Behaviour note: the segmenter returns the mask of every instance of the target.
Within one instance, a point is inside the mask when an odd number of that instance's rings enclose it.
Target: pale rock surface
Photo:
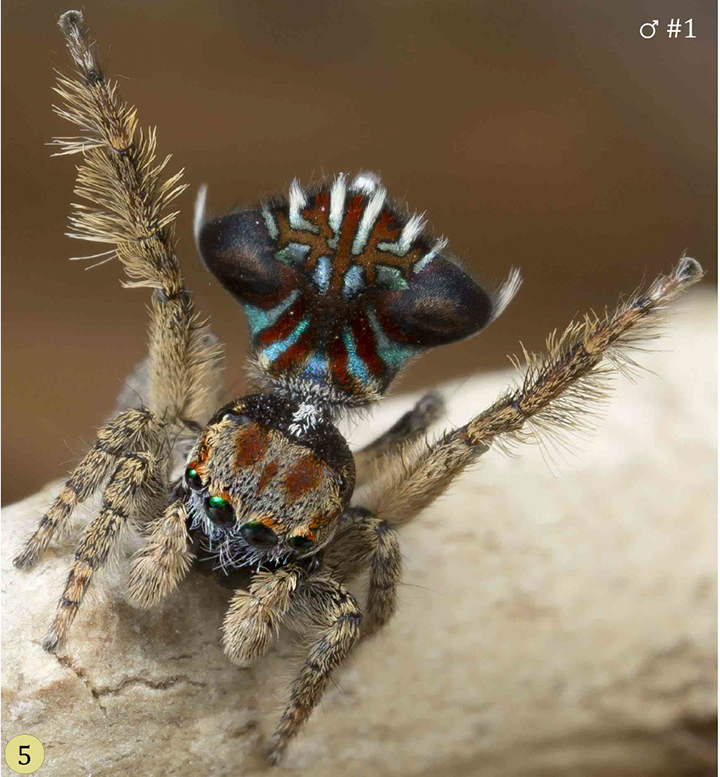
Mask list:
[[[491,451],[451,491],[401,532],[406,566],[399,613],[384,633],[362,645],[342,670],[278,773],[319,776],[350,775],[397,776],[682,775],[710,773],[715,755],[712,743],[700,733],[716,714],[716,356],[714,297],[698,292],[678,308],[657,351],[640,357],[653,372],[634,385],[621,379],[599,431],[576,443],[574,455],[526,446],[515,459]],[[296,658],[292,640],[286,633],[268,657],[249,670],[234,668],[223,656],[219,632],[229,592],[195,574],[160,609],[136,612],[122,600],[123,558],[85,605],[60,656],[48,655],[39,647],[71,562],[67,547],[52,551],[35,572],[17,573],[9,562],[53,495],[48,490],[3,511],[3,744],[18,733],[32,733],[46,744],[42,777],[133,775],[257,775],[269,772],[262,750],[274,727]],[[494,399],[510,376],[492,373],[447,388],[449,424],[460,423]],[[370,426],[352,431],[353,442],[362,443],[410,406],[414,398],[399,395],[380,408]]]

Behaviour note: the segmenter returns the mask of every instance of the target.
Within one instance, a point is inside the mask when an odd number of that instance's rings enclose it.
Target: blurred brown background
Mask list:
[[[392,195],[427,213],[435,229],[449,237],[454,251],[480,279],[501,280],[512,264],[522,266],[525,285],[504,317],[481,337],[430,353],[409,370],[401,384],[405,389],[504,365],[519,341],[539,349],[547,332],[590,307],[600,308],[672,264],[685,248],[708,269],[707,284],[716,281],[716,5],[705,1],[668,2],[564,0],[515,1],[327,0],[239,0],[144,2],[86,2],[85,11],[109,72],[122,77],[124,96],[137,105],[142,125],[158,124],[161,153],[171,152],[192,186],[210,184],[210,209],[220,211],[284,188],[295,175],[304,180],[326,173],[371,169],[380,172]],[[50,112],[53,67],[68,67],[55,20],[65,7],[54,2],[3,2],[4,125],[3,344],[3,502],[12,502],[67,470],[107,414],[124,377],[144,351],[147,291],[120,290],[118,264],[109,263],[87,272],[66,257],[104,250],[64,238],[74,173],[72,159],[51,159],[47,140],[72,131]],[[228,346],[228,393],[241,393],[245,329],[239,310],[199,266],[191,238],[192,191],[180,200],[180,249],[191,288]],[[680,15],[681,23],[693,18],[693,40],[685,23],[677,39],[668,39],[667,24]],[[651,41],[640,38],[640,24],[659,19],[658,32]]]

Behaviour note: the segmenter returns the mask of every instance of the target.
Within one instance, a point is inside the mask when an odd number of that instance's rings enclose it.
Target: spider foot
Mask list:
[[[276,735],[275,735],[268,746],[266,752],[267,761],[272,766],[278,766],[282,761],[287,749],[287,743],[276,741]]]
[[[52,628],[42,640],[41,645],[45,651],[52,654],[56,654],[62,645],[62,641]]]
[[[20,570],[26,570],[32,568],[37,562],[39,558],[39,554],[33,548],[27,547],[13,559],[13,566]]]

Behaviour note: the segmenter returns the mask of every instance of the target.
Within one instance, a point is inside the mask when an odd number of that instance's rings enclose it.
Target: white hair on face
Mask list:
[[[381,180],[378,174],[366,171],[363,171],[356,176],[350,187],[351,190],[361,191],[361,192],[369,195],[374,193],[376,189],[381,186]]]
[[[295,228],[302,228],[304,221],[299,212],[306,206],[306,195],[297,179],[293,179],[290,186],[289,193],[289,218],[291,226]]]
[[[355,255],[361,254],[365,247],[375,222],[383,207],[385,202],[386,192],[385,188],[380,187],[373,193],[371,198],[366,207],[356,233],[351,252]]]
[[[199,237],[200,231],[205,221],[205,215],[208,187],[204,184],[199,187],[196,197],[194,205],[193,230],[196,246],[199,246]]]
[[[331,189],[329,224],[336,234],[340,231],[343,216],[346,194],[346,177],[344,173],[340,173],[336,178]]]
[[[507,279],[501,286],[493,296],[493,306],[492,315],[489,323],[499,317],[513,298],[519,289],[522,283],[521,274],[519,268],[512,268]]]

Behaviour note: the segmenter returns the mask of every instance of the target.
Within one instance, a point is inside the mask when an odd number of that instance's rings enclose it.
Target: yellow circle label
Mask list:
[[[11,770],[19,774],[32,774],[44,763],[44,748],[40,740],[31,735],[23,734],[12,738],[6,746],[4,755],[6,763]]]

